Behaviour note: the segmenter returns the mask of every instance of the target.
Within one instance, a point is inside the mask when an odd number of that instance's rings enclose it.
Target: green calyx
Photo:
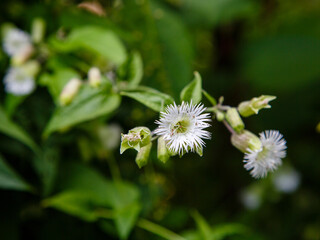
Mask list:
[[[120,154],[121,154],[128,149],[132,148],[139,152],[140,152],[141,148],[142,148],[147,145],[151,142],[151,130],[145,127],[137,127],[130,130],[129,130],[128,134],[121,134],[121,139]]]
[[[250,101],[245,101],[239,104],[238,109],[239,113],[244,117],[248,117],[255,114],[258,114],[259,110],[266,108],[271,108],[271,105],[270,107],[269,102],[277,98],[274,96],[266,95],[262,95],[259,97],[252,98]]]
[[[232,134],[231,138],[231,142],[233,146],[234,146],[238,149],[244,153],[248,151],[249,149],[253,151],[257,151],[261,149],[262,145],[262,144],[258,136],[247,130],[244,130],[240,133],[238,133]]]

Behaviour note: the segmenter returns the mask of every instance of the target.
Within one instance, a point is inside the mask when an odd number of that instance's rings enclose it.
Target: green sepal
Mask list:
[[[141,148],[142,148],[150,143],[151,139],[151,130],[145,127],[136,127],[136,128],[129,130],[128,134],[121,134],[121,139],[120,154],[121,154],[128,149],[132,148],[139,152],[140,152]]]
[[[162,162],[165,163],[169,160],[170,156],[170,154],[168,150],[164,139],[162,138],[164,137],[160,137],[159,136],[158,141],[157,155],[158,159]]]
[[[149,157],[152,145],[152,142],[149,143],[149,144],[141,148],[136,157],[136,160],[135,160],[139,168],[141,168],[147,164],[148,162]]]

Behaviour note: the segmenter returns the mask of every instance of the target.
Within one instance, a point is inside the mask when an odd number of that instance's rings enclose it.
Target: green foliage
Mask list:
[[[157,112],[158,112],[162,111],[163,107],[167,105],[172,104],[174,100],[168,95],[160,92],[151,88],[141,86],[133,90],[121,91],[121,95],[129,97],[134,99],[141,103]]]
[[[143,75],[143,63],[140,54],[137,52],[133,52],[132,54],[128,56],[127,60],[119,67],[118,71],[118,75],[119,79],[127,82],[127,88],[133,88],[138,87],[142,79]]]
[[[319,225],[319,156],[316,127],[320,117],[318,109],[320,67],[319,21],[320,5],[315,1],[284,0],[264,1],[242,0],[164,0],[88,1],[54,1],[3,1],[0,11],[1,30],[3,34],[11,27],[16,27],[31,35],[33,50],[29,56],[10,56],[6,54],[5,39],[1,35],[0,73],[4,80],[10,67],[24,67],[30,62],[42,67],[38,73],[33,72],[36,88],[27,95],[15,95],[8,92],[7,80],[0,83],[0,186],[1,190],[0,225],[1,239],[64,239],[122,239],[213,240],[318,239],[320,234]],[[257,115],[259,108],[269,108],[268,102],[274,97],[265,96],[247,102],[237,109],[242,116],[255,115],[245,123],[256,135],[265,128],[280,129],[285,135],[289,147],[284,164],[290,163],[302,180],[296,191],[285,194],[276,189],[275,181],[276,173],[263,180],[251,180],[243,168],[242,157],[230,145],[228,132],[222,129],[222,122],[240,131],[238,142],[243,143],[241,136],[247,132],[238,120],[225,115],[230,106],[223,106],[223,97],[213,98],[224,94],[227,104],[235,106],[243,99],[249,99],[262,94],[277,94],[277,101],[272,104],[272,111],[262,111]],[[206,140],[206,149],[194,149],[197,154],[186,154],[181,159],[169,153],[164,140],[157,147],[150,142],[157,141],[154,131],[159,113],[175,101],[178,106],[183,101],[197,103],[203,102],[207,112],[213,113],[212,140]],[[124,148],[135,148],[141,152],[129,151],[123,155],[119,154],[120,141],[113,135],[127,132],[135,126],[144,126],[149,129],[147,142],[139,146],[127,141]],[[81,80],[81,87],[68,106],[61,106],[59,99],[62,90],[73,77]],[[91,88],[87,72],[93,67],[99,69],[102,82]],[[253,194],[244,201],[242,192],[253,187],[258,190],[258,201]],[[109,141],[117,142],[111,147],[107,146]],[[100,133],[107,126],[110,131]],[[194,70],[196,75],[190,83]]]
[[[188,82],[192,73],[192,60],[194,53],[193,54],[192,42],[189,33],[180,18],[172,11],[160,4],[160,1],[156,1],[150,0],[151,10],[155,15],[155,26],[157,31],[158,43],[161,50],[161,56],[164,69],[164,76],[166,80],[172,87],[173,91],[177,97],[179,92]]]
[[[74,78],[78,78],[80,77],[78,73],[74,70],[71,68],[57,68],[57,72],[56,70],[53,74],[45,74],[41,75],[40,80],[39,79],[40,84],[47,86],[52,96],[57,103],[58,103],[58,98],[62,91],[64,87],[68,82],[70,79]]]
[[[59,130],[63,130],[85,121],[92,120],[92,119],[110,114],[119,106],[121,98],[117,94],[109,93],[105,91],[97,89],[92,88],[86,85],[81,88],[79,93],[72,103],[67,106],[58,106],[53,115],[44,132],[44,135],[47,136],[53,132]]]
[[[34,152],[38,151],[38,147],[37,146],[27,133],[19,126],[17,125],[9,119],[4,110],[0,105],[0,132],[1,132],[21,142],[32,149]]]
[[[180,97],[181,101],[185,101],[188,102],[192,101],[193,104],[197,104],[201,101],[202,97],[202,82],[201,77],[198,72],[194,72],[195,76],[193,81],[185,87],[183,89],[180,94]]]
[[[133,227],[141,208],[138,201],[139,197],[139,193],[136,187],[130,184],[123,182],[113,182],[108,180],[94,170],[84,166],[76,164],[66,165],[64,171],[70,173],[67,175],[62,177],[61,186],[64,190],[60,193],[43,201],[43,205],[47,207],[53,207],[87,221],[95,221],[101,218],[113,219],[121,239],[127,239],[130,232]]]
[[[52,39],[51,43],[53,47],[59,51],[66,52],[66,53],[71,52],[78,51],[84,49],[89,50],[104,57],[108,60],[115,64],[120,64],[124,62],[126,58],[126,52],[124,47],[121,42],[115,34],[110,30],[109,30],[95,26],[83,26],[85,27],[74,28],[66,40],[60,41],[56,39]]]
[[[26,182],[6,163],[4,159],[0,156],[0,188],[5,189],[15,190],[20,191],[33,191],[32,187]]]

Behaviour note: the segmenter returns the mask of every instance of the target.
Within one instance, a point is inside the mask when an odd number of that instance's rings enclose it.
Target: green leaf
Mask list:
[[[196,211],[195,211],[191,213],[193,214],[192,215],[202,236],[202,239],[205,240],[211,240],[213,239],[211,235],[212,235],[211,231],[211,227],[210,226],[202,216]]]
[[[197,72],[195,72],[194,75],[194,80],[190,83],[181,91],[180,96],[181,101],[189,102],[192,100],[193,105],[194,104],[198,104],[201,101],[202,97],[202,82],[200,74]]]
[[[80,164],[73,163],[71,164],[66,164],[61,168],[60,177],[58,180],[58,188],[62,189],[62,192],[54,196],[43,201],[43,205],[47,207],[52,207],[87,221],[94,221],[100,218],[113,218],[115,222],[118,233],[121,239],[126,239],[135,223],[141,208],[140,204],[138,202],[139,194],[138,190],[135,186],[125,182],[112,182],[108,180],[95,170]],[[104,209],[107,207],[113,210]]]
[[[122,91],[120,94],[134,99],[155,111],[160,112],[163,108],[165,106],[174,102],[173,98],[166,94],[160,92],[151,88],[145,87],[139,87],[134,90]]]
[[[1,106],[0,107],[0,132],[1,132],[9,136],[18,140],[23,143],[27,146],[29,147],[35,152],[39,151],[39,149],[32,139],[31,139],[25,131],[17,125],[10,120],[6,115],[6,114]]]
[[[116,35],[111,30],[95,26],[84,26],[82,27],[74,28],[67,38],[63,41],[52,38],[50,43],[51,43],[53,47],[60,51],[64,52],[68,52],[77,51],[83,49],[89,50],[104,57],[115,64],[121,64],[125,61],[127,56],[126,51],[122,43]]]
[[[73,163],[69,163],[62,166],[59,173],[58,182],[58,188],[64,191],[68,190],[77,191],[82,191],[89,192],[95,198],[95,202],[102,206],[107,206],[119,209],[133,203],[138,200],[139,196],[139,192],[135,185],[125,182],[112,182],[107,179],[98,172],[90,167],[79,164]]]
[[[229,236],[236,235],[241,235],[245,236],[248,235],[248,230],[244,225],[233,223],[228,223],[230,224],[225,224],[218,226],[214,227],[212,230],[212,239],[216,240],[220,240],[224,239]]]
[[[142,79],[143,73],[143,64],[141,56],[138,52],[135,51],[130,55],[129,56],[125,63],[120,66],[117,72],[118,74],[119,79],[123,81],[127,81],[127,87],[129,88],[133,88],[138,86]]]
[[[52,96],[55,100],[57,102],[58,102],[58,98],[64,87],[72,78],[80,78],[80,76],[77,72],[70,68],[59,68],[52,74],[50,74],[46,73],[40,76],[40,81],[39,79],[40,84],[47,86]]]
[[[4,189],[8,189],[22,191],[32,191],[32,187],[21,178],[5,161],[0,155],[0,188]]]
[[[191,36],[184,22],[178,14],[161,4],[161,1],[153,0],[150,3],[152,13],[149,15],[155,16],[158,12],[160,17],[153,17],[152,20],[155,24],[155,28],[157,32],[157,46],[160,50],[159,59],[161,61],[162,77],[156,84],[157,88],[160,81],[166,84],[173,92],[175,97],[179,97],[180,90],[189,82],[190,77],[192,74],[192,62],[194,55],[194,50],[192,43]]]
[[[11,94],[7,94],[5,100],[5,109],[8,116],[10,117],[18,106],[19,105],[26,99],[27,95],[19,96],[18,96]]]
[[[140,204],[137,202],[133,202],[135,203],[126,206],[115,211],[115,222],[118,233],[121,239],[127,239],[135,223],[140,212],[141,208]]]
[[[202,90],[202,92],[203,94],[212,105],[215,106],[217,103],[216,99],[209,94],[209,93],[204,90]]]
[[[47,136],[53,132],[58,130],[62,130],[73,126],[82,122],[94,119],[105,115],[110,114],[117,109],[120,104],[121,99],[119,95],[115,94],[109,94],[102,90],[92,88],[88,85],[84,85],[80,90],[77,96],[73,99],[72,103],[66,106],[61,106],[56,109],[44,132],[44,136]]]
[[[42,204],[46,207],[53,207],[69,214],[80,218],[86,221],[94,221],[98,219],[98,217],[95,211],[95,197],[90,192],[80,191],[65,191],[51,198],[44,200]]]

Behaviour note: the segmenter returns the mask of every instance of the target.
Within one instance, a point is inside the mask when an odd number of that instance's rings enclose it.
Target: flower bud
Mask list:
[[[43,40],[45,32],[45,25],[46,27],[45,21],[41,18],[35,18],[32,23],[32,27],[31,36],[34,43],[39,43]]]
[[[88,72],[88,77],[90,86],[94,87],[95,88],[100,86],[101,84],[101,74],[99,69],[95,67],[92,67]]]
[[[152,145],[152,142],[151,142],[145,146],[141,148],[136,157],[136,160],[135,160],[139,168],[141,168],[147,164],[148,162],[148,160],[150,153]]]
[[[231,139],[231,143],[238,149],[244,153],[248,151],[248,149],[253,150],[251,151],[256,151],[261,149],[262,145],[261,141],[260,141],[259,137],[249,131],[245,130],[244,130],[239,134],[232,134]]]
[[[121,141],[120,154],[121,154],[128,149],[132,148],[140,152],[141,148],[145,146],[150,143],[151,139],[151,132],[148,128],[144,127],[137,127],[128,131],[130,132],[127,134],[121,134]]]
[[[61,93],[59,98],[60,102],[61,105],[64,106],[70,104],[78,92],[82,84],[82,81],[76,78],[72,78],[64,87]]]
[[[166,146],[165,139],[164,141],[163,137],[159,137],[158,139],[158,143],[157,154],[158,159],[164,163],[166,163],[170,157],[170,154]]]
[[[227,121],[234,130],[239,133],[244,129],[244,124],[236,108],[231,108],[227,110],[226,115],[225,117]]]
[[[238,108],[239,114],[240,112],[241,116],[246,117],[256,114],[258,114],[259,110],[265,108],[271,108],[271,107],[268,103],[276,98],[275,96],[263,95],[261,95],[261,96],[257,98],[258,97],[253,98],[249,101],[245,101],[239,104]]]
[[[221,111],[217,110],[215,113],[216,117],[217,120],[221,122],[222,121],[224,120],[225,116],[225,114]]]

